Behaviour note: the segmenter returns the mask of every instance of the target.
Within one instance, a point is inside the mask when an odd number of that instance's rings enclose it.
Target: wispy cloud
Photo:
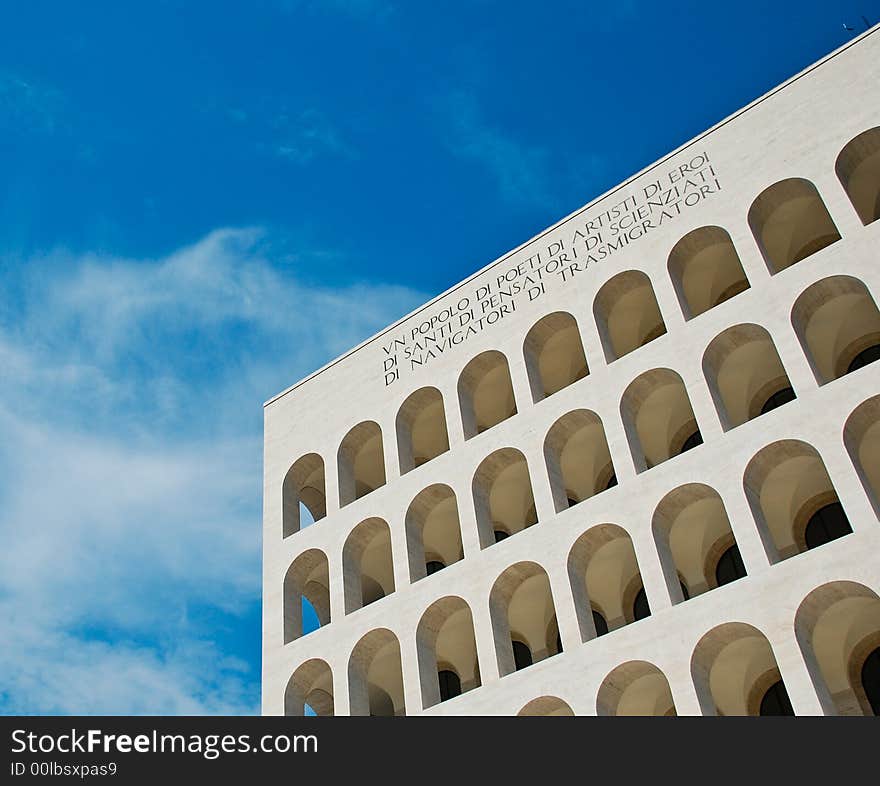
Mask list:
[[[293,273],[282,274],[269,258],[266,235],[255,229],[224,229],[161,259],[125,259],[60,252],[30,261],[0,294],[0,363],[5,369],[0,404],[0,636],[8,645],[0,649],[0,712],[153,713],[257,712],[259,673],[249,664],[227,653],[228,629],[257,614],[260,589],[261,401],[408,310],[425,296],[400,287],[362,284],[332,290],[307,286],[297,281],[296,266],[311,264],[311,253],[293,259]],[[246,635],[259,636],[258,622]]]
[[[291,119],[285,112],[276,117],[276,124],[281,141],[276,147],[276,153],[281,157],[299,164],[307,164],[319,155],[334,156],[352,159],[357,157],[357,152],[348,142],[343,139],[340,130],[330,122],[322,112],[312,108],[304,110]]]
[[[64,97],[55,87],[14,72],[0,70],[0,128],[17,133],[40,133],[51,134],[57,131],[62,125],[61,117],[64,109]]]
[[[449,127],[451,133],[446,143],[453,154],[470,160],[484,167],[495,178],[501,197],[512,203],[555,205],[559,198],[552,187],[551,153],[543,147],[523,143],[501,129],[490,124],[484,117],[475,98],[468,93],[456,92],[439,101],[440,112],[447,118],[444,125]]]

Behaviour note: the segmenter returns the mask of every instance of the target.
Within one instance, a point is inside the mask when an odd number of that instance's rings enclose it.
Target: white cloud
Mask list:
[[[257,710],[259,673],[224,651],[229,625],[254,614],[260,591],[261,402],[408,310],[425,296],[401,287],[363,284],[334,289],[308,286],[279,271],[264,254],[264,236],[257,230],[224,229],[161,259],[143,260],[71,255],[60,251],[20,266],[21,276],[0,294],[0,360],[5,374],[0,396],[0,626],[2,640],[0,712],[183,713],[248,712]],[[241,635],[260,636],[258,624]]]
[[[440,103],[441,109],[447,116],[451,134],[447,143],[454,154],[474,161],[485,167],[496,180],[501,196],[509,202],[523,204],[556,205],[559,198],[552,187],[551,160],[549,151],[539,146],[525,144],[487,122],[483,117],[473,96],[459,92],[452,94]]]

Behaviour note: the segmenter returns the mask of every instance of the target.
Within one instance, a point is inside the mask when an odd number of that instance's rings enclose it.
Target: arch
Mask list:
[[[691,660],[691,672],[703,715],[748,716],[759,716],[766,695],[771,692],[777,697],[788,699],[778,666],[769,641],[757,628],[743,622],[728,622],[713,628],[700,639],[693,652]]]
[[[533,400],[536,403],[580,379],[585,378],[589,372],[578,325],[574,317],[568,312],[555,312],[540,319],[529,331],[524,342],[523,352]]]
[[[495,533],[502,532],[507,537],[537,523],[535,504],[528,466],[525,456],[515,448],[504,448],[494,452],[482,461],[474,475],[472,486],[477,523],[481,547],[486,548],[499,540]]]
[[[771,336],[763,327],[753,324],[740,324],[727,329],[713,339],[704,352],[702,363],[703,371],[724,429],[729,430],[796,398],[795,394]]]
[[[595,298],[593,309],[607,361],[612,362],[666,333],[666,329],[650,279],[642,271],[630,270],[615,275],[601,287]]]
[[[416,630],[416,640],[420,677],[423,709],[459,695],[481,685],[472,614],[469,606],[461,597],[449,596],[440,599],[431,604],[421,617]],[[439,675],[444,671],[455,675],[455,679],[450,681],[444,692]]]
[[[645,372],[636,378],[624,391],[620,407],[625,429],[637,472],[642,472],[703,442],[684,382],[676,372],[666,368],[660,368]]]
[[[564,510],[572,505],[585,500],[615,485],[617,480],[602,421],[596,413],[583,409],[570,412],[558,419],[549,430],[544,442],[544,456],[549,476],[556,513]]]
[[[543,567],[533,562],[518,562],[501,573],[494,583],[490,593],[489,604],[499,672],[502,677],[517,670],[517,665],[514,658],[514,640],[528,648],[531,663],[536,663],[559,653],[556,644],[557,633],[555,608],[548,576]]]
[[[465,439],[469,439],[487,430],[517,413],[517,409],[507,357],[499,351],[491,350],[479,354],[468,363],[460,374],[458,382],[458,394]]]
[[[463,558],[459,514],[455,493],[450,487],[442,484],[435,484],[424,489],[414,498],[407,511],[405,519],[410,577],[413,583],[429,575],[428,565],[433,562],[445,567]]]
[[[313,521],[318,521],[326,515],[326,494],[324,460],[318,453],[310,453],[299,458],[290,468],[286,474],[282,484],[282,504],[283,536],[287,537],[306,525],[301,516],[302,506],[307,510]]]
[[[867,225],[880,218],[880,127],[875,127],[861,133],[848,142],[841,151],[836,161],[835,169],[838,177],[863,224]]]
[[[390,529],[384,520],[373,517],[360,522],[350,533],[343,546],[343,584],[346,615],[391,593],[395,590]]]
[[[303,716],[310,713],[319,716],[334,716],[333,685],[332,672],[330,667],[324,660],[315,658],[307,661],[297,667],[286,686],[284,700],[284,716]]]
[[[851,581],[833,581],[820,586],[809,593],[800,605],[795,615],[795,633],[809,671],[826,714],[853,715],[880,715],[880,686],[872,680],[865,684],[865,665],[880,657],[880,598],[877,593],[865,586]],[[878,670],[874,677],[880,677]]]
[[[796,301],[791,312],[791,322],[820,385],[834,380],[880,357],[880,313],[871,294],[861,281],[851,276],[832,276],[816,282],[803,291]]]
[[[668,681],[662,671],[654,665],[645,661],[634,660],[619,665],[606,676],[599,689],[597,697],[597,714],[601,716],[673,716],[677,715]]]
[[[632,541],[626,530],[614,524],[605,523],[591,527],[574,542],[567,559],[567,568],[582,641],[587,641],[604,633],[598,627],[613,631],[637,620],[636,607],[638,597],[644,588]]]
[[[399,641],[393,632],[384,628],[370,631],[360,639],[352,650],[348,666],[350,705],[350,715],[355,716],[401,716],[406,715]]]
[[[449,450],[448,434],[443,396],[436,387],[424,387],[411,394],[402,404],[396,418],[400,472],[404,474]]]
[[[664,496],[655,510],[652,521],[652,530],[670,597],[674,604],[702,594],[723,584],[746,575],[723,502],[715,490],[702,483],[690,483],[678,487]]]
[[[365,421],[353,427],[342,440],[337,455],[339,478],[340,505],[347,505],[384,485],[386,481],[382,432],[380,426],[372,421]]]
[[[528,702],[517,714],[519,717],[534,716],[574,716],[575,714],[567,703],[563,700],[555,696],[544,695],[536,698]]]
[[[844,425],[844,443],[876,514],[880,517],[880,394],[863,402],[851,414]]]
[[[748,216],[750,226],[770,273],[775,274],[813,254],[840,239],[840,235],[813,182],[799,178],[792,178],[775,183],[762,191],[752,204]]]
[[[668,259],[668,270],[684,316],[688,320],[701,314],[748,289],[750,285],[730,236],[725,229],[715,226],[707,226],[693,230],[680,239],[673,248]]]
[[[810,526],[826,513],[843,516],[843,530],[834,538],[852,531],[821,457],[811,445],[797,440],[783,440],[765,446],[749,461],[744,474],[744,489],[769,559],[772,563],[804,552],[811,548],[808,537]]]
[[[330,589],[328,560],[324,552],[318,549],[310,549],[297,556],[287,570],[283,583],[283,629],[284,643],[287,644],[303,635],[303,604],[304,600],[311,604],[321,626],[330,623]]]

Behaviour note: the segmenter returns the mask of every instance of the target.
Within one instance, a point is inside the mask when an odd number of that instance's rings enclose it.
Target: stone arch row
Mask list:
[[[880,598],[874,590],[855,582],[843,580],[826,583],[812,590],[798,605],[792,628],[823,712],[829,715],[880,715]],[[759,629],[745,622],[731,621],[716,625],[701,637],[691,653],[690,670],[701,712],[705,715],[795,715],[772,645]],[[435,601],[423,614],[415,633],[422,710],[480,687],[480,670],[470,606],[461,597],[449,596]],[[383,627],[366,633],[351,650],[347,669],[350,715],[406,715],[405,696],[399,639],[393,632]],[[535,603],[536,593],[552,597],[543,569],[534,563],[519,563],[505,570],[492,587],[490,606],[500,677],[531,664],[515,661],[514,647],[526,626],[540,637],[546,624],[547,604]],[[596,714],[607,716],[646,715],[665,716],[678,714],[670,686],[662,670],[648,661],[630,660],[612,669],[601,682],[596,695]],[[296,668],[285,689],[284,714],[333,715],[333,675],[327,662],[313,658]],[[529,701],[517,715],[573,715],[571,707],[560,697],[545,695]]]
[[[751,457],[742,474],[742,488],[769,562],[774,564],[852,533],[849,517],[818,451],[805,441],[784,438],[764,446]],[[744,577],[747,573],[722,496],[708,484],[690,481],[668,492],[653,509],[651,531],[670,601],[674,605]],[[628,531],[614,524],[595,525],[575,544],[569,557],[570,575],[592,576],[584,586],[572,579],[572,590],[583,640],[635,621],[651,612]],[[474,473],[472,488],[479,546],[484,550],[538,523],[526,456],[513,448],[502,448],[486,458]],[[456,492],[445,484],[435,484],[420,491],[408,507],[404,521],[409,579],[413,584],[465,558]],[[349,614],[396,591],[390,526],[376,516],[358,523],[347,536],[342,552],[344,613]],[[283,582],[283,643],[294,641],[307,629],[331,622],[329,560],[324,552],[314,547],[297,556],[288,569]],[[552,428],[545,444],[545,454],[555,498],[578,492],[577,479],[606,477],[597,471],[596,445],[607,447],[598,418],[584,421],[582,409],[561,417],[587,423],[587,435],[574,429],[565,441],[556,441]],[[880,394],[860,403],[845,422],[842,440],[875,512],[880,516]],[[304,626],[303,608],[317,619]]]
[[[791,322],[820,385],[860,369],[880,357],[880,312],[865,283],[849,275],[835,275],[818,280],[802,291],[791,309]],[[709,343],[702,357],[703,372],[723,428],[727,431],[797,398],[771,335],[762,325],[747,323],[728,327]],[[620,410],[637,472],[643,471],[703,442],[684,382],[674,370],[663,368],[644,372],[627,387],[621,399]],[[420,465],[444,453],[449,447],[446,412],[440,390],[426,386],[408,397],[397,414],[397,435],[402,470]],[[461,398],[462,412],[478,413],[485,429],[517,412],[507,358],[500,352],[488,351],[471,360],[460,377],[468,380],[467,396]],[[373,421],[358,424],[344,437],[338,453],[340,499],[351,501],[385,484],[385,461],[381,427]],[[300,529],[304,515],[317,520],[327,515],[324,459],[314,452],[297,460],[288,471],[282,486],[283,531],[286,536]],[[549,385],[554,390],[579,380],[583,350],[572,315],[559,312],[540,319],[529,335],[538,328],[546,340],[531,367],[542,381],[552,369],[565,371]],[[605,463],[595,467],[590,489],[568,489],[553,495],[557,511],[617,481],[606,447],[594,459]],[[582,415],[554,425],[548,440],[565,441],[574,429],[585,436],[597,418],[586,409]],[[562,469],[548,462],[551,477]]]

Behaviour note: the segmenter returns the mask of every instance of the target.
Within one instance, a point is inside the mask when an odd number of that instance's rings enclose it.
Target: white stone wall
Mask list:
[[[880,123],[880,34],[873,30],[573,215],[404,320],[273,400],[265,406],[263,657],[263,713],[283,715],[285,686],[298,664],[322,657],[332,669],[336,714],[348,714],[348,658],[357,640],[375,628],[389,628],[400,640],[407,715],[423,711],[414,630],[429,604],[446,595],[461,596],[472,610],[483,686],[425,711],[432,714],[513,714],[541,695],[559,696],[578,714],[595,714],[599,684],[612,669],[628,660],[648,660],[666,673],[678,714],[701,714],[690,666],[695,643],[714,626],[730,620],[751,623],[769,639],[796,714],[823,713],[794,634],[794,612],[811,589],[834,579],[850,579],[880,592],[880,524],[843,444],[843,422],[860,403],[880,392],[880,369],[875,364],[820,387],[790,321],[791,306],[806,286],[829,275],[846,274],[859,278],[880,301],[880,221],[863,227],[834,171],[836,157],[850,139]],[[516,311],[436,359],[385,386],[382,345],[545,245],[550,240],[705,151],[722,186],[720,191],[563,284],[556,282],[535,302],[518,301]],[[745,466],[762,447],[778,439],[801,439],[819,451],[854,530],[852,534],[803,554],[771,565],[741,484]],[[653,511],[666,493],[690,481],[708,484],[722,497],[749,576],[675,606],[670,599],[651,530]],[[631,535],[652,612],[651,617],[582,643],[565,563],[571,546],[589,527],[606,521],[622,526]],[[798,399],[725,433],[700,364],[704,349],[724,329],[748,321],[769,331]],[[539,562],[549,575],[564,652],[513,674],[499,677],[488,602],[491,586],[506,567],[523,560]],[[638,474],[620,417],[621,393],[640,373],[655,368],[673,368],[685,383],[705,444]],[[816,186],[843,239],[777,274],[770,275],[748,224],[748,207],[769,184],[791,177],[807,178]],[[620,485],[560,513],[555,513],[543,453],[544,436],[558,417],[579,407],[595,411],[602,419]],[[686,322],[666,268],[670,250],[688,231],[713,224],[728,230],[751,286],[746,292]],[[539,523],[488,549],[479,548],[471,486],[474,470],[493,450],[515,446],[527,456]],[[612,363],[606,362],[592,308],[596,292],[612,275],[638,269],[650,276],[668,333]],[[433,483],[447,483],[457,494],[465,559],[411,585],[403,517],[414,496]],[[590,375],[533,405],[523,358],[523,341],[530,327],[545,314],[562,310],[578,319]],[[351,529],[368,517],[380,517],[390,524],[396,592],[346,616],[343,596],[342,546]],[[465,442],[456,385],[460,370],[481,351],[497,349],[508,357],[518,408],[517,415]],[[331,624],[285,645],[282,632],[282,583],[294,557],[315,547],[329,557]],[[397,410],[409,394],[428,384],[440,389],[445,405],[451,450],[401,477],[394,429]],[[335,454],[348,429],[366,419],[378,422],[384,435],[386,485],[340,509]],[[286,472],[299,457],[315,451],[326,462],[327,517],[288,538],[282,538],[281,489]]]

